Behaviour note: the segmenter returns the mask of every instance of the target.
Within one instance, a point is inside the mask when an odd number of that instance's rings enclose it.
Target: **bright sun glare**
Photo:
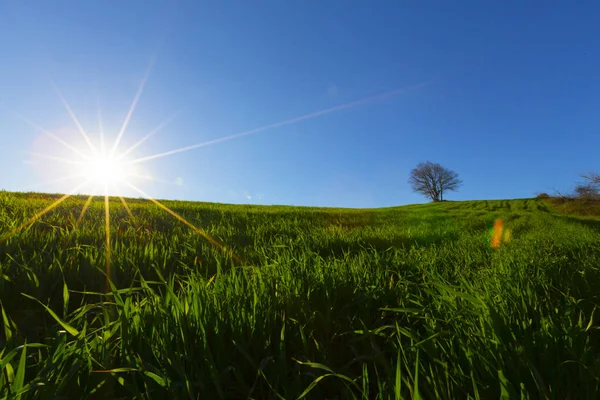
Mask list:
[[[102,186],[111,185],[115,185],[123,182],[131,175],[130,171],[126,165],[118,159],[106,154],[100,154],[84,162],[83,172],[83,176],[93,184]]]

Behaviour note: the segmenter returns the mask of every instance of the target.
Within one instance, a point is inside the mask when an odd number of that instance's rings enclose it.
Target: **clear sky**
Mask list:
[[[412,192],[407,182],[409,172],[419,161],[432,160],[458,172],[465,183],[461,191],[447,195],[452,200],[532,197],[535,192],[569,189],[583,172],[600,171],[600,2],[525,2],[277,1],[1,1],[0,9],[0,189],[66,193],[78,183],[75,179],[46,184],[80,167],[40,157],[39,153],[70,159],[79,155],[25,122],[23,116],[77,149],[88,149],[51,82],[58,87],[94,144],[99,147],[99,107],[107,143],[115,140],[147,71],[149,75],[118,149],[124,150],[173,116],[171,122],[128,155],[132,160],[286,121],[292,123],[136,164],[159,181],[139,180],[136,185],[157,198],[239,203],[374,207],[423,202],[423,198]],[[397,92],[294,122],[290,120],[392,90]],[[127,186],[123,194],[138,196]]]

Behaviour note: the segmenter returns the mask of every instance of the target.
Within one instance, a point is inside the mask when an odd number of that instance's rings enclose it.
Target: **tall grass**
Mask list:
[[[600,391],[600,221],[556,215],[544,200],[453,202],[372,210],[357,210],[215,205],[202,203],[164,202],[244,259],[240,263],[152,204],[128,199],[134,222],[118,199],[111,199],[111,288],[105,288],[104,210],[102,200],[93,200],[80,226],[75,224],[86,198],[68,199],[40,221],[0,245],[0,303],[2,319],[0,338],[0,398],[136,398],[373,399],[454,399],[458,398],[595,399]],[[54,200],[50,196],[0,193],[0,237]],[[513,235],[498,248],[490,247],[489,230],[498,218]]]

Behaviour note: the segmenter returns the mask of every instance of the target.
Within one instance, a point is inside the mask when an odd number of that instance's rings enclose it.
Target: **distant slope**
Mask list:
[[[591,217],[600,217],[600,200],[596,199],[584,199],[578,198],[568,199],[564,199],[556,197],[546,199],[547,202],[556,212],[567,215],[571,215]]]

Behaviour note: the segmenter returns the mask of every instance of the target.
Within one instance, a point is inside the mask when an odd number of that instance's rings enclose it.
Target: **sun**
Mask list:
[[[83,168],[82,175],[91,183],[101,186],[114,185],[122,183],[129,177],[131,176],[130,168],[120,160],[107,154],[100,154],[90,158],[83,163]]]

